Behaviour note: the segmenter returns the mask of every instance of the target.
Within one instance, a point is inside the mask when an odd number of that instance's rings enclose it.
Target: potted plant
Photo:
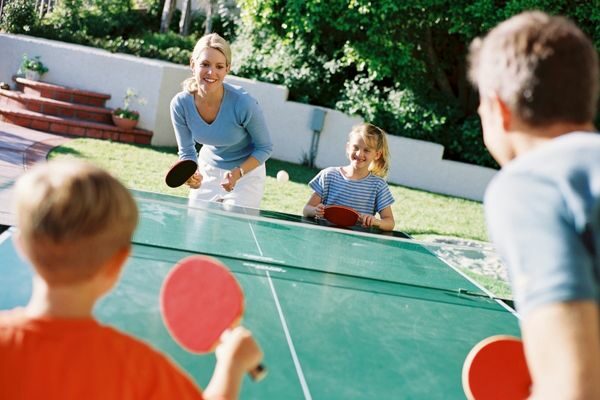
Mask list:
[[[134,110],[130,109],[131,104],[135,101],[139,104],[142,105],[146,103],[145,99],[139,97],[136,92],[132,88],[128,88],[123,102],[123,106],[113,110],[112,115],[112,119],[114,124],[119,127],[125,129],[132,129],[136,127],[140,116],[139,112]]]
[[[48,68],[44,65],[40,59],[40,56],[36,56],[32,58],[29,57],[24,53],[20,69],[20,73],[24,73],[26,79],[37,81],[40,80],[41,76],[47,72],[48,72]]]

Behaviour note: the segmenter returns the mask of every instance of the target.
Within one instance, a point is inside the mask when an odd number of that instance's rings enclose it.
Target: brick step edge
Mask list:
[[[111,123],[112,119],[112,110],[104,107],[97,107],[67,102],[42,97],[34,96],[18,91],[6,90],[0,89],[0,105],[46,114],[62,117],[101,123]]]
[[[35,130],[62,135],[112,140],[117,142],[141,144],[150,144],[153,133],[150,131],[139,129],[124,130],[113,125],[95,123],[84,121],[67,119],[33,112],[24,110],[17,110],[0,107],[0,120]]]
[[[16,76],[12,79],[17,83],[17,87],[24,92],[35,96],[42,97],[73,103],[100,107],[104,107],[106,100],[110,99],[112,95],[82,90],[58,85],[45,82],[29,80],[25,78]]]

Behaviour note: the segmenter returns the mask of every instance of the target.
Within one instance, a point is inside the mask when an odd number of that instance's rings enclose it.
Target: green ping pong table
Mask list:
[[[163,278],[176,262],[189,255],[201,253],[217,257],[234,272],[246,294],[246,310],[242,324],[251,329],[264,350],[268,376],[258,384],[246,379],[242,392],[242,399],[462,399],[461,368],[468,351],[483,338],[496,334],[518,335],[518,319],[510,309],[435,255],[424,244],[404,238],[400,234],[386,235],[322,226],[293,216],[207,203],[205,208],[189,208],[185,198],[134,191],[142,219],[135,234],[132,255],[116,288],[98,304],[94,312],[98,319],[147,341],[169,355],[204,388],[214,367],[214,355],[192,355],[181,349],[169,336],[159,314],[158,294]],[[31,269],[16,256],[10,237],[15,229],[11,227],[0,236],[0,310],[27,303],[31,290]]]

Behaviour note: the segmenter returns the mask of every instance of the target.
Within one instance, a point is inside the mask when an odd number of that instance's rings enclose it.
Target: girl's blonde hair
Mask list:
[[[190,62],[199,60],[200,54],[202,51],[208,48],[216,49],[224,55],[226,59],[226,64],[229,68],[231,64],[231,49],[229,43],[222,37],[216,33],[211,33],[200,38],[196,44],[190,58]],[[183,89],[191,93],[198,91],[198,85],[195,77],[188,78],[182,83]]]
[[[368,146],[374,149],[378,152],[381,152],[381,156],[377,159],[373,160],[368,170],[375,175],[385,178],[388,173],[390,160],[390,156],[386,132],[382,129],[374,125],[368,123],[364,123],[359,125],[354,126],[348,136],[349,140],[354,135],[359,135],[365,142]]]

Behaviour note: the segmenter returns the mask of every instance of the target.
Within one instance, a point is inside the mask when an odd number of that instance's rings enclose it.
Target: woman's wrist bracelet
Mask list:
[[[241,166],[236,167],[239,169],[240,173],[240,178],[244,176],[245,175],[245,171],[244,170]]]

